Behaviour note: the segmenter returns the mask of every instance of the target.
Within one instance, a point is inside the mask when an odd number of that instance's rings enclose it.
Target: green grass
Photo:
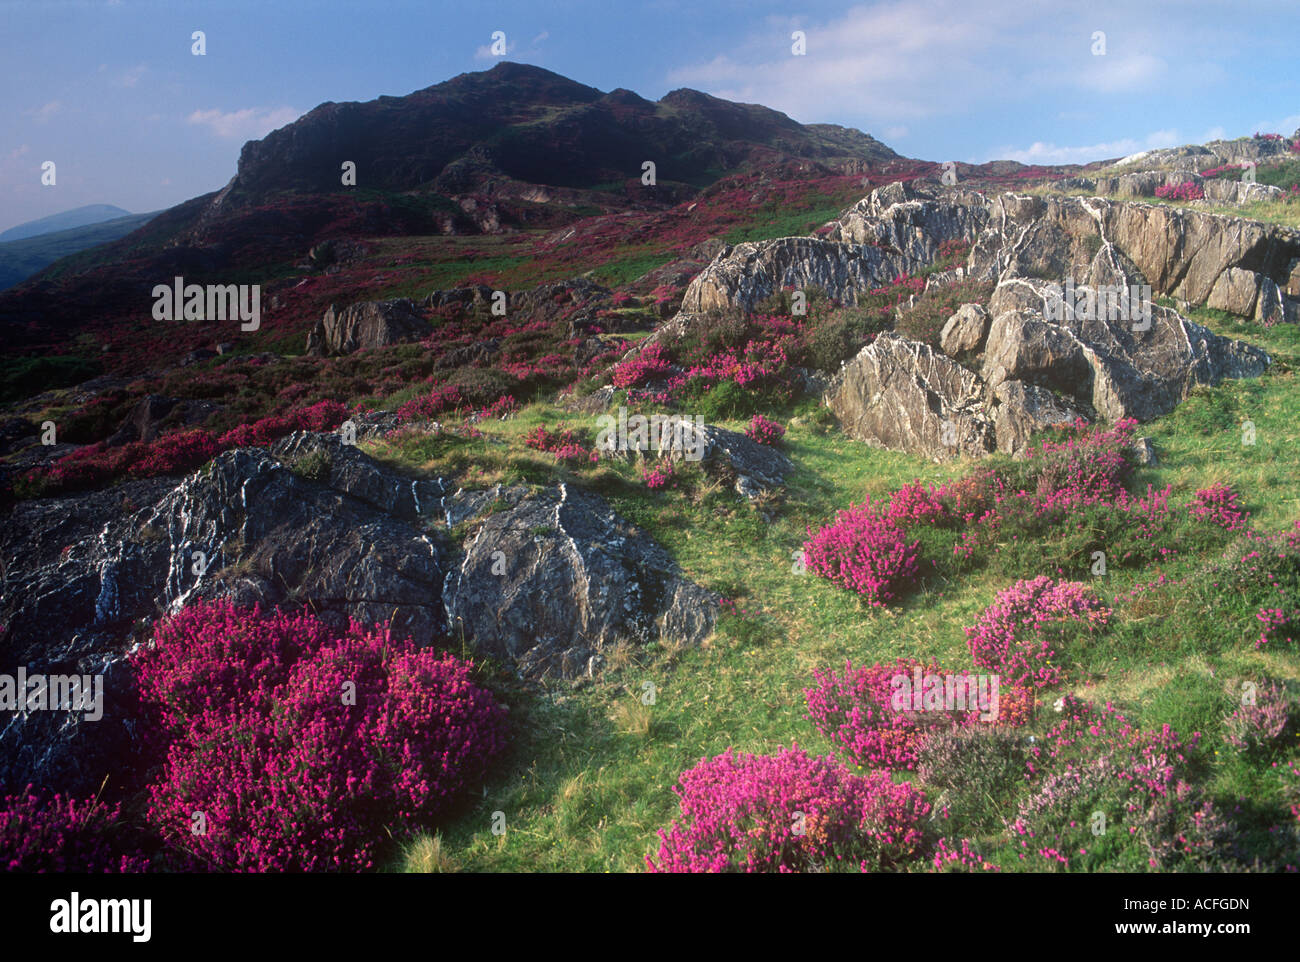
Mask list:
[[[783,205],[757,211],[749,223],[734,227],[721,236],[723,241],[729,244],[792,236],[806,236],[815,228],[835,218],[843,211],[844,205],[827,197],[813,197],[808,200],[807,205],[793,211]]]

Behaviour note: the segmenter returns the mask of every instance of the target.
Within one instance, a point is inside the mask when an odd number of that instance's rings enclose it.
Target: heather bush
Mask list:
[[[940,872],[997,871],[1001,870],[998,866],[990,862],[976,850],[969,839],[963,838],[950,842],[945,839],[940,839],[936,846],[932,862],[934,870]]]
[[[885,515],[889,520],[899,524],[938,524],[944,518],[946,511],[944,504],[936,495],[932,487],[922,487],[918,479],[904,485],[892,495]]]
[[[1009,824],[1022,858],[1041,867],[1091,870],[1102,866],[1131,871],[1140,869],[1214,871],[1242,870],[1234,840],[1241,833],[1195,784],[1199,733],[1186,739],[1168,725],[1142,730],[1109,704],[1098,707],[1067,694],[1057,705],[1062,717],[1043,739],[1030,747],[1027,767],[1032,789],[1018,801],[1016,818]],[[1094,824],[1102,824],[1101,834],[1094,833]]]
[[[919,571],[919,541],[908,541],[902,528],[887,517],[869,499],[861,505],[838,512],[836,520],[822,528],[814,535],[809,527],[810,539],[803,546],[805,565],[811,571],[862,596],[870,606],[883,606],[896,599],[915,579]]]
[[[924,786],[936,809],[947,811],[961,829],[970,834],[988,835],[1002,828],[1005,800],[1013,799],[1025,785],[1028,744],[1024,735],[1004,727],[982,727],[935,733],[921,745],[918,755],[916,769],[918,781]]]
[[[154,715],[161,764],[149,787],[149,821],[161,836],[200,867],[231,871],[333,871],[371,868],[383,841],[439,818],[480,781],[504,744],[504,717],[490,695],[471,681],[471,664],[394,638],[387,629],[366,630],[354,622],[345,634],[334,633],[312,615],[238,610],[227,602],[195,604],[157,626],[152,643],[134,655],[143,706]],[[203,833],[194,834],[194,812],[203,813]]]
[[[758,443],[773,446],[778,445],[785,434],[785,427],[768,419],[760,414],[754,414],[745,433],[752,440]]]
[[[108,806],[95,799],[78,799],[57,794],[38,793],[29,785],[22,794],[0,796],[0,864],[6,872],[33,873],[57,872],[94,873],[141,872],[148,868],[147,858],[132,844],[118,805]]]
[[[165,435],[150,445],[144,455],[131,466],[130,473],[137,477],[147,477],[188,472],[203,465],[221,451],[222,445],[212,434],[200,427],[192,430]]]
[[[922,744],[932,733],[979,723],[977,711],[914,710],[894,707],[896,690],[890,681],[899,674],[909,679],[909,691],[915,668],[923,674],[942,675],[938,665],[900,656],[893,664],[854,667],[847,661],[843,675],[833,671],[814,670],[816,686],[805,690],[807,715],[822,736],[831,741],[846,759],[860,766],[876,766],[892,769],[913,769]]]
[[[656,342],[644,348],[633,357],[615,366],[612,379],[615,388],[626,388],[639,386],[665,378],[671,374],[673,367],[660,344]]]
[[[1028,581],[1020,581],[1000,592],[974,625],[965,630],[975,664],[998,673],[1013,686],[1031,685],[1040,688],[1056,684],[1063,679],[1063,669],[1053,661],[1072,640],[1090,635],[1109,624],[1112,611],[1084,585],[1077,582],[1057,582],[1043,575]]]
[[[1198,520],[1213,524],[1230,532],[1240,531],[1247,526],[1249,514],[1241,503],[1238,495],[1229,485],[1215,484],[1195,493],[1193,502],[1188,506],[1189,513]]]
[[[1288,750],[1294,747],[1300,734],[1300,704],[1282,683],[1268,679],[1255,687],[1253,704],[1241,704],[1225,720],[1224,740],[1233,750],[1247,755],[1266,756],[1280,750]]]
[[[1192,180],[1175,185],[1163,185],[1155,188],[1155,197],[1163,199],[1189,201],[1204,199],[1204,192],[1201,186]]]
[[[674,462],[670,459],[661,459],[660,461],[646,464],[642,469],[641,476],[642,480],[650,490],[662,490],[673,485],[676,472]]]
[[[884,771],[855,776],[830,756],[810,756],[794,745],[769,756],[725,752],[682,773],[674,790],[679,798],[681,814],[668,829],[658,832],[661,842],[657,857],[647,857],[647,867],[654,872],[785,872],[843,870],[879,871],[899,868],[926,851],[925,820],[930,808],[922,794],[906,783],[894,783]]]
[[[589,449],[586,445],[586,441],[570,428],[551,432],[544,425],[539,425],[524,438],[525,446],[541,452],[552,454],[558,462],[576,464],[599,462],[600,453],[594,446]]]
[[[435,418],[447,412],[457,409],[463,403],[459,387],[453,384],[437,386],[429,393],[406,402],[399,406],[396,413],[399,421],[426,420]]]

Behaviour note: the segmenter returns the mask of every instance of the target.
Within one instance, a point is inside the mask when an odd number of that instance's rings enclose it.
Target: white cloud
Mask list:
[[[883,136],[889,140],[899,140],[907,137],[909,132],[908,126],[903,125],[891,125],[883,129]]]
[[[36,122],[42,124],[47,123],[49,119],[61,111],[62,105],[59,100],[54,100],[44,104],[40,107],[25,112],[28,116],[32,116]]]
[[[1261,121],[1248,133],[1252,134],[1256,132],[1262,133],[1273,132],[1280,133],[1288,138],[1295,130],[1300,129],[1300,114],[1293,114],[1280,120],[1268,121]]]
[[[1010,87],[1009,58],[987,57],[988,50],[1005,45],[1005,20],[973,18],[956,0],[927,0],[921,4],[894,2],[853,9],[838,19],[818,24],[774,19],[728,54],[669,72],[668,84],[701,88],[722,98],[771,106],[807,123],[824,119],[829,115],[866,116],[883,125],[913,120],[962,106],[973,92]],[[792,55],[789,37],[795,27],[806,32],[807,53]]]
[[[1105,159],[1120,158],[1142,151],[1180,145],[1178,130],[1159,130],[1149,134],[1142,140],[1126,138],[1079,146],[1063,146],[1052,143],[1035,142],[1027,148],[1003,147],[991,153],[987,160],[1013,160],[1027,165],[1084,164]]]
[[[246,108],[234,111],[224,111],[217,109],[195,110],[186,119],[189,124],[207,126],[217,137],[229,139],[256,139],[294,120],[300,115],[300,111],[289,107],[271,108]]]
[[[138,64],[128,69],[114,79],[114,85],[129,88],[135,87],[141,78],[148,70],[147,64]]]
[[[1044,99],[1057,98],[1052,106],[1104,115],[1112,99],[1136,93],[1182,93],[1203,88],[1224,71],[1215,61],[1225,37],[1241,25],[1217,22],[1194,32],[1168,29],[1170,11],[1148,10],[1127,0],[1062,0],[1049,6],[1014,0],[880,0],[825,19],[766,18],[716,56],[668,71],[668,85],[696,87],[723,98],[771,106],[804,123],[836,117],[876,129],[908,123],[914,132],[922,118],[953,117],[987,110],[995,104],[1007,111],[1043,109]],[[1105,56],[1092,56],[1092,34],[1100,24],[1111,24]],[[794,28],[807,33],[806,55],[792,55],[789,36]],[[1185,0],[1191,20],[1210,0]]]
[[[1147,54],[1137,54],[1124,57],[1109,53],[1103,56],[1090,57],[1086,68],[1078,72],[1077,82],[1086,89],[1103,93],[1114,93],[1138,91],[1149,88],[1168,71],[1168,64],[1163,59]]]

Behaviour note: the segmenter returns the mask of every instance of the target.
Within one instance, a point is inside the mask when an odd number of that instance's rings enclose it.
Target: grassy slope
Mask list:
[[[675,492],[652,493],[638,484],[632,466],[602,467],[577,479],[606,493],[620,512],[664,543],[691,577],[760,612],[755,619],[725,619],[715,637],[699,649],[618,651],[602,677],[580,688],[514,696],[517,742],[507,771],[489,786],[486,797],[437,837],[439,867],[477,871],[638,871],[677,809],[672,787],[681,770],[728,747],[763,753],[793,742],[822,753],[832,749],[803,718],[803,695],[815,667],[933,654],[944,664],[969,664],[963,632],[1002,586],[1037,573],[996,563],[954,583],[932,585],[894,610],[872,613],[847,593],[812,575],[793,574],[792,558],[806,531],[866,495],[881,496],[914,477],[936,481],[963,473],[970,465],[941,466],[856,443],[820,426],[816,406],[806,403],[787,435],[787,449],[798,468],[770,522],[725,490],[691,499]],[[1141,472],[1137,485],[1173,483],[1175,503],[1215,480],[1230,482],[1242,492],[1260,531],[1276,531],[1300,516],[1300,479],[1293,469],[1300,409],[1292,368],[1300,359],[1300,335],[1292,328],[1263,330],[1202,311],[1199,321],[1266,347],[1279,359],[1273,370],[1258,382],[1232,382],[1198,393],[1171,415],[1145,427],[1161,458],[1161,466]],[[1113,698],[1147,726],[1169,722],[1181,731],[1205,731],[1211,751],[1239,680],[1266,671],[1277,678],[1300,679],[1300,665],[1293,653],[1255,651],[1252,610],[1213,612],[1161,608],[1158,594],[1142,609],[1119,609],[1122,625],[1076,664],[1077,690],[1091,699]],[[490,434],[478,452],[458,451],[460,460],[489,464],[483,480],[543,480],[552,469],[542,458],[505,454]],[[1277,793],[1267,774],[1230,760],[1224,755],[1211,775],[1212,789],[1225,797]],[[1108,599],[1163,571],[1177,578],[1212,556],[1112,573],[1098,589]],[[518,436],[540,422],[553,425],[562,415],[552,408],[534,405],[513,422],[489,426],[492,434]],[[449,454],[426,448],[419,452],[374,451],[433,471],[448,465]],[[433,840],[424,836],[406,868],[424,870]],[[505,813],[507,834],[494,837],[489,828],[494,811]],[[1223,625],[1219,636],[1208,637],[1198,628],[1207,615]],[[1241,420],[1255,423],[1256,445],[1242,445]],[[654,706],[642,706],[639,697],[647,680],[657,687]],[[1040,708],[1031,732],[1051,725],[1051,708]],[[1090,580],[1086,563],[1062,576]],[[1004,848],[998,858],[1009,869],[1018,865]]]

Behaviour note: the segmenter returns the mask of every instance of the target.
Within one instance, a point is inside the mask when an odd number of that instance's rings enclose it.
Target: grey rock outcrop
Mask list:
[[[417,340],[429,334],[431,327],[408,298],[388,301],[361,302],[347,306],[340,310],[332,304],[308,336],[307,353],[316,355],[333,354],[347,354],[357,351]]]
[[[983,397],[983,384],[980,377],[927,346],[888,332],[880,335],[842,368],[829,385],[824,399],[849,436],[869,443],[942,461],[964,456],[983,456],[994,449],[994,428]]]
[[[1169,412],[1198,385],[1214,385],[1226,378],[1257,377],[1265,371],[1270,361],[1266,353],[1245,343],[1221,337],[1164,306],[1150,305],[1150,319],[1117,320],[1101,310],[1069,311],[1060,302],[1060,286],[1036,279],[1016,278],[1001,283],[989,303],[994,320],[989,332],[982,375],[991,389],[1008,380],[1023,380],[1071,397],[1109,422],[1131,417],[1143,422]]]
[[[523,488],[452,492],[442,480],[405,478],[335,435],[298,432],[267,449],[228,450],[178,484],[162,479],[66,498],[22,502],[1,535],[0,673],[77,673],[104,676],[104,718],[93,722],[74,712],[37,712],[0,715],[0,786],[35,784],[86,795],[96,792],[107,773],[119,787],[135,776],[134,680],[126,653],[146,636],[150,621],[198,599],[228,598],[240,605],[307,607],[340,629],[351,619],[388,626],[422,644],[448,639],[450,626],[469,628],[480,649],[512,662],[525,677],[570,676],[597,664],[590,659],[616,640],[692,643],[708,634],[716,614],[717,596],[687,581],[656,542],[619,517],[599,497],[563,488],[532,494]],[[450,538],[455,527],[479,521],[491,511],[463,557]],[[497,549],[506,552],[508,576],[494,574]]]
[[[571,678],[596,671],[607,648],[621,642],[643,644],[662,639],[688,644],[702,640],[713,628],[719,596],[688,581],[659,545],[613,512],[604,500],[562,484],[519,499],[512,505],[489,515],[466,547],[462,563],[450,573],[445,590],[447,615],[454,628],[487,654],[515,665],[524,676]]]
[[[978,304],[971,303],[962,305],[946,322],[940,334],[940,348],[945,354],[955,357],[962,354],[981,351],[988,332],[990,320],[988,312],[984,307]]]

